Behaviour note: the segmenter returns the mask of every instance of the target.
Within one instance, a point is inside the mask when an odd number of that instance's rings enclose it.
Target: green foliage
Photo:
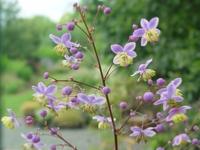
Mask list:
[[[72,109],[67,110],[59,111],[56,117],[54,117],[53,124],[54,126],[58,126],[62,128],[74,128],[81,127],[85,126],[88,121],[87,122],[88,118],[87,116],[86,116],[81,112],[77,110],[70,110]]]
[[[36,113],[41,107],[39,103],[35,101],[26,101],[28,102],[24,102],[21,106],[21,111],[24,117],[25,116],[35,116]]]

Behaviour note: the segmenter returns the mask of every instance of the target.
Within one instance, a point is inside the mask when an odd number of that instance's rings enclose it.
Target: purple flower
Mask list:
[[[154,94],[151,92],[145,92],[143,96],[143,100],[146,102],[152,102],[154,98]]]
[[[66,108],[65,103],[63,102],[58,102],[51,100],[50,100],[47,106],[49,108],[56,112],[60,111],[61,109]]]
[[[78,99],[79,98],[73,97],[71,100],[66,103],[66,106],[70,108],[77,109],[79,109],[79,107],[78,107],[80,103],[80,100]]]
[[[180,134],[174,137],[172,144],[172,146],[177,146],[182,144],[189,143],[191,142],[190,137],[185,133],[181,133],[183,134]]]
[[[110,117],[106,117],[99,115],[97,115],[92,118],[95,120],[97,120],[98,123],[99,121],[98,128],[103,129],[104,129],[110,126],[112,122]]]
[[[172,121],[176,123],[179,122],[185,121],[187,120],[187,116],[185,114],[188,109],[192,109],[191,108],[190,106],[183,106],[179,107],[173,108],[169,110],[168,115],[166,118],[167,123],[168,122]]]
[[[77,97],[80,101],[82,103],[88,105],[95,105],[93,106],[98,105],[103,105],[105,102],[105,98],[100,96],[91,95],[87,95],[82,93],[79,93],[77,96]]]
[[[137,137],[153,137],[156,133],[157,132],[153,131],[154,128],[153,127],[149,127],[145,129],[139,128],[141,127],[134,126],[130,128],[132,132],[130,135],[130,136]]]
[[[141,46],[145,46],[147,43],[148,42],[157,42],[159,37],[160,31],[157,27],[159,22],[159,18],[157,17],[152,18],[150,21],[149,21],[143,18],[140,23],[142,28],[140,28],[136,29],[133,33],[133,36],[137,37],[141,37]]]
[[[111,12],[112,11],[110,7],[105,7],[103,10],[103,11],[105,15],[109,15]]]
[[[68,31],[73,31],[75,27],[75,24],[72,20],[70,23],[69,21],[66,25]]]
[[[146,81],[150,79],[154,76],[155,76],[155,71],[151,69],[149,69],[147,68],[152,61],[152,59],[148,59],[150,60],[147,60],[145,64],[140,64],[137,70],[138,71],[136,71],[130,76],[134,76],[138,74],[141,76],[138,78],[138,81],[140,81],[140,79],[144,79],[142,80]]]
[[[50,38],[55,44],[60,45],[60,44],[66,47],[67,48],[78,47],[81,45],[76,43],[75,43],[71,41],[71,34],[69,33],[65,33],[60,37],[56,36],[52,34],[49,35]]]
[[[158,91],[157,90],[157,94],[160,94],[160,99],[155,102],[154,101],[154,105],[158,105],[163,104],[163,110],[167,110],[170,106],[172,106],[176,105],[177,102],[181,102],[183,101],[183,97],[178,93],[177,95],[177,88],[181,83],[181,78],[176,78],[176,79],[169,83],[167,87],[165,88],[163,88]]]
[[[63,66],[68,67],[72,69],[73,69],[73,65],[78,65],[79,67],[79,65],[81,61],[82,60],[75,58],[77,57],[71,56],[66,55],[64,56],[65,60],[62,61]]]
[[[57,87],[55,85],[51,85],[47,86],[42,82],[40,82],[36,85],[38,86],[32,86],[32,88],[35,92],[33,96],[37,99],[36,100],[42,103],[46,104],[48,101],[49,100],[54,100],[56,99],[54,95],[55,91],[56,93]]]
[[[23,145],[24,149],[28,149],[33,148],[31,149],[41,150],[44,144],[42,143],[41,143],[39,135],[31,133],[26,133],[28,134],[21,134],[21,135],[27,142],[27,143]]]
[[[62,93],[65,97],[67,94],[67,96],[71,95],[72,92],[72,88],[70,86],[66,86],[62,89]]]
[[[124,47],[120,46],[122,45],[116,44],[111,45],[111,49],[113,53],[114,52],[116,55],[113,60],[113,63],[118,65],[119,64],[121,66],[127,66],[132,63],[134,57],[135,58],[137,56],[136,52],[134,50],[136,46],[137,45],[133,42],[132,42],[125,44],[125,46]]]

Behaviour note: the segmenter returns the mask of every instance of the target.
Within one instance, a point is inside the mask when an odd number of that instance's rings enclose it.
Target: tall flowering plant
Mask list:
[[[84,60],[84,53],[82,50],[84,46],[72,40],[71,33],[74,29],[79,29],[85,36],[91,46],[90,51],[94,53],[99,73],[100,86],[96,86],[77,80],[72,77],[65,79],[57,79],[47,72],[43,75],[46,80],[50,79],[48,86],[41,82],[32,87],[34,93],[33,98],[45,108],[40,111],[40,117],[44,119],[44,127],[49,131],[49,135],[56,137],[61,140],[62,144],[53,144],[49,146],[48,144],[41,141],[40,136],[42,136],[39,131],[26,133],[22,133],[21,136],[25,141],[23,148],[25,150],[38,150],[47,148],[54,150],[60,148],[68,147],[74,150],[79,150],[76,146],[67,140],[60,132],[58,127],[51,127],[45,119],[48,113],[53,112],[56,116],[62,109],[77,109],[91,114],[93,119],[98,122],[98,128],[101,129],[110,128],[113,134],[113,150],[119,150],[119,142],[118,137],[125,134],[129,136],[138,142],[146,142],[161,132],[171,129],[177,124],[186,128],[185,130],[180,132],[173,138],[166,142],[166,145],[161,145],[156,150],[172,149],[172,147],[179,147],[191,144],[192,145],[200,149],[200,140],[196,138],[194,132],[199,130],[198,126],[194,124],[189,126],[188,122],[187,111],[191,109],[191,106],[183,105],[184,97],[179,87],[183,81],[179,76],[167,84],[163,78],[155,78],[156,71],[149,67],[153,60],[152,58],[141,64],[138,67],[129,77],[140,82],[145,82],[149,90],[142,95],[136,97],[138,104],[134,109],[129,107],[127,102],[123,101],[119,104],[119,109],[125,110],[129,111],[129,115],[121,120],[117,120],[115,114],[113,112],[114,107],[110,100],[110,96],[114,91],[107,86],[108,77],[112,75],[112,67],[116,65],[125,69],[128,66],[132,65],[139,54],[137,51],[137,45],[145,46],[149,43],[153,43],[155,44],[159,41],[160,31],[158,28],[159,21],[159,17],[154,17],[148,21],[143,18],[140,23],[141,28],[134,24],[133,33],[129,38],[127,43],[121,44],[115,44],[110,45],[110,49],[114,54],[113,61],[105,73],[102,68],[102,62],[99,56],[100,52],[96,46],[94,35],[94,27],[87,22],[87,12],[85,8],[77,4],[73,5],[80,16],[78,19],[75,19],[65,24],[61,24],[57,25],[57,30],[59,31],[66,27],[67,31],[63,35],[59,36],[52,34],[49,36],[52,42],[56,44],[55,49],[56,52],[63,57],[62,63],[64,67],[68,67],[73,71],[79,70],[81,64]],[[4,126],[11,129],[16,128],[20,126],[15,114],[12,110],[8,109],[8,116],[4,116],[1,120]],[[146,103],[150,104],[154,107],[158,107],[161,109],[154,109],[151,115],[140,112],[140,108]],[[83,90],[76,92],[69,83],[77,84],[82,87],[88,87],[95,90],[95,94],[90,93]],[[109,7],[103,5],[97,7],[97,15],[101,12],[108,16],[112,11]],[[139,123],[129,123],[130,118],[133,120],[139,116],[143,117],[148,116],[145,121],[143,120]],[[29,125],[33,123],[34,119],[30,116],[26,116],[25,123]],[[59,82],[63,82],[66,84],[60,90]],[[108,112],[102,113],[101,109],[104,109]],[[137,44],[140,39],[141,43]],[[137,80],[135,76],[138,76]],[[129,130],[124,130],[128,128]]]

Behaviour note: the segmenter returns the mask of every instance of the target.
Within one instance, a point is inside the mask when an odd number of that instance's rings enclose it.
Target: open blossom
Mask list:
[[[24,150],[41,150],[44,144],[42,143],[41,143],[39,135],[31,133],[26,133],[28,134],[21,134],[21,136],[25,139],[27,143],[24,144],[23,147]]]
[[[10,109],[7,109],[8,115],[9,116],[5,116],[1,118],[1,120],[3,124],[6,128],[13,129],[19,126],[19,122],[17,121],[15,113]]]
[[[96,106],[100,106],[104,104],[106,103],[104,102],[106,102],[104,97],[93,95],[88,95],[81,93],[80,92],[77,96],[77,97],[80,102],[81,105],[82,103],[82,108],[83,110],[88,112],[90,113],[94,113],[96,110]]]
[[[176,123],[185,121],[187,120],[187,116],[185,114],[188,109],[192,109],[191,108],[190,106],[183,106],[179,107],[173,108],[169,110],[168,115],[166,118],[167,123],[168,121],[172,121]]]
[[[76,57],[72,56],[65,55],[64,58],[66,58],[62,61],[62,65],[66,67],[68,67],[72,69],[77,70],[73,68],[74,65],[79,66],[81,61],[81,59],[77,59]]]
[[[152,61],[152,59],[148,59],[150,60],[147,60],[145,64],[140,64],[137,71],[133,74],[130,76],[134,76],[138,74],[141,76],[138,78],[138,81],[140,81],[140,79],[144,79],[142,80],[146,81],[150,79],[154,76],[155,76],[155,71],[151,69],[149,69],[147,68]]]
[[[160,32],[160,31],[157,27],[159,22],[159,18],[157,17],[155,17],[153,18],[149,21],[143,18],[144,19],[141,19],[140,23],[142,28],[139,28],[134,31],[133,34],[134,37],[141,37],[141,46],[145,46],[147,43],[148,42],[157,42],[159,38]]]
[[[47,100],[54,100],[56,99],[54,95],[57,89],[58,88],[54,85],[51,85],[47,86],[42,82],[40,82],[36,85],[38,86],[32,86],[32,88],[35,92],[33,96],[35,97],[38,102],[45,104],[49,101]]]
[[[135,58],[137,56],[136,52],[134,50],[136,46],[137,45],[133,42],[132,42],[125,44],[125,46],[124,47],[120,46],[122,45],[116,44],[111,45],[111,48],[112,52],[116,54],[116,55],[113,60],[113,63],[124,67],[127,66],[132,63],[134,57]]]
[[[56,36],[52,34],[49,35],[50,39],[56,44],[58,45],[55,47],[56,52],[57,52],[62,55],[64,55],[66,52],[68,47],[70,50],[70,48],[75,47],[79,47],[80,45],[71,41],[71,34],[69,33],[65,33],[60,37]]]
[[[99,121],[98,128],[103,129],[108,128],[111,124],[112,122],[110,117],[106,117],[99,115],[97,115],[92,118],[95,120],[97,120],[98,123]]]
[[[47,106],[47,107],[56,112],[60,111],[61,109],[66,108],[66,105],[65,107],[64,102],[58,102],[53,100],[49,100]]]
[[[180,134],[174,137],[172,144],[172,146],[177,146],[182,144],[189,143],[191,142],[190,137],[185,133],[181,133],[183,134]]]
[[[160,96],[160,99],[155,102],[154,101],[154,105],[158,105],[162,104],[163,106],[163,110],[167,110],[171,105],[172,107],[176,106],[177,101],[178,102],[182,102],[183,100],[183,98],[180,93],[179,95],[179,90],[177,88],[181,83],[181,78],[176,78],[176,79],[172,81],[168,84],[166,88],[163,88],[158,91],[157,90],[157,94],[161,95]]]
[[[157,132],[153,131],[154,128],[153,127],[149,127],[145,129],[143,129],[137,126],[134,126],[130,128],[132,132],[130,135],[130,136],[142,138],[143,137],[153,137],[156,133]]]

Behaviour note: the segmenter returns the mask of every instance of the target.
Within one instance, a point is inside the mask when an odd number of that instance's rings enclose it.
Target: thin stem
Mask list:
[[[105,86],[106,86],[106,83],[104,78],[103,71],[102,69],[100,60],[98,54],[94,40],[92,34],[89,29],[89,28],[85,19],[85,17],[80,8],[79,6],[78,8],[79,12],[81,16],[81,18],[87,30],[91,44],[93,48],[96,58],[98,65],[99,70],[102,82],[102,85]],[[107,104],[109,111],[109,112],[111,119],[113,128],[113,132],[115,145],[115,150],[118,150],[118,140],[116,126],[115,124],[113,115],[110,102],[108,95],[104,96],[106,97]]]
[[[89,36],[85,30],[80,26],[79,27],[78,23],[74,24],[88,37],[89,39]]]
[[[111,64],[106,73],[104,79],[106,80],[107,77],[113,65],[114,64]]]
[[[80,81],[73,79],[62,79],[64,80],[60,79],[57,79],[51,76],[48,77],[54,80],[54,82],[72,82],[77,83],[81,85],[87,86],[91,88],[93,88],[97,90],[100,90],[100,88],[94,86]]]

